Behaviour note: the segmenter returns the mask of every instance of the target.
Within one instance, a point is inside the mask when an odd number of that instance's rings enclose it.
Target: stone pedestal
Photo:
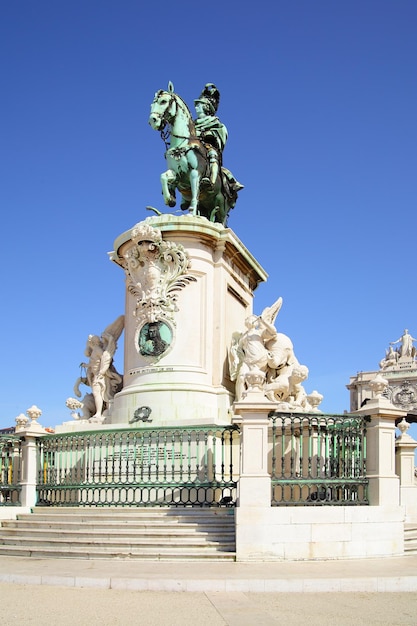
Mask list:
[[[37,497],[36,489],[37,483],[37,458],[36,435],[31,436],[24,432],[25,437],[22,446],[23,470],[23,477],[21,483],[21,505],[24,507],[32,507],[36,505]]]
[[[417,441],[407,434],[405,428],[401,435],[396,440],[396,456],[395,460],[396,468],[396,472],[399,476],[400,480],[400,499],[401,505],[405,507],[406,518],[406,522],[417,522],[417,487],[415,483],[414,469],[415,459],[415,451],[417,447]]]
[[[355,413],[369,416],[371,420],[367,428],[367,476],[369,480],[369,501],[370,505],[395,507],[400,505],[400,489],[399,478],[396,473],[395,464],[395,423],[398,418],[404,417],[405,413],[392,405],[389,401],[381,396],[369,402]]]
[[[134,423],[141,425],[153,424],[159,426],[197,424],[224,424],[230,422],[229,409],[234,398],[234,385],[228,375],[228,351],[235,329],[243,329],[246,317],[252,313],[253,291],[268,276],[231,230],[201,217],[164,215],[148,218],[117,238],[111,258],[126,271],[127,280],[125,316],[124,375],[123,390],[115,396],[111,423]]]
[[[260,507],[269,508],[271,504],[271,479],[268,467],[268,431],[270,424],[268,414],[274,405],[265,399],[262,393],[254,393],[249,395],[242,401],[234,404],[233,408],[235,415],[232,422],[239,424],[241,432],[241,469],[238,487],[238,507]]]

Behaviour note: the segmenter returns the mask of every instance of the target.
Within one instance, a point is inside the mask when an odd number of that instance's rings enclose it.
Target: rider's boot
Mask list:
[[[217,161],[210,161],[210,177],[205,177],[201,179],[200,183],[200,187],[210,191],[214,190],[214,186],[217,179],[219,168]]]
[[[219,166],[218,162],[214,160],[210,162],[210,181],[213,187],[214,187],[215,184],[218,176],[219,170]]]

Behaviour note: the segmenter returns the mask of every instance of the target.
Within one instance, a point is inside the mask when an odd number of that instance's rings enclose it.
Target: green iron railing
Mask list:
[[[22,459],[21,443],[20,438],[12,435],[1,436],[0,437],[0,506],[16,506],[20,505],[21,486],[20,483],[21,479]]]
[[[271,502],[273,506],[316,505],[362,505],[369,504],[367,491],[368,483],[366,476],[366,422],[370,419],[355,415],[301,414],[283,413],[271,411],[269,415],[272,427],[270,467],[272,486],[272,498]]]
[[[60,506],[210,506],[235,505],[237,478],[239,471],[239,432],[236,426],[180,428],[175,427],[127,430],[105,430],[83,433],[71,433],[48,435],[38,439],[38,477],[37,484],[38,504]]]

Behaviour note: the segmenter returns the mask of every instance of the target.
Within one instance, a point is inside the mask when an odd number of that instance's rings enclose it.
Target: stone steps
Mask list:
[[[106,518],[110,518],[119,517],[124,519],[140,517],[142,519],[160,517],[170,517],[174,518],[179,517],[183,519],[190,518],[203,518],[207,519],[218,518],[227,518],[233,515],[234,507],[211,507],[197,506],[193,507],[171,506],[147,506],[128,506],[124,507],[120,506],[100,506],[92,505],[90,506],[38,506],[33,508],[31,515],[41,516],[44,515],[58,517],[67,516],[70,511],[72,515],[82,516],[85,515],[89,519],[93,517]]]
[[[117,535],[137,537],[140,532],[141,535],[158,536],[163,537],[167,535],[167,528],[171,536],[181,536],[193,534],[216,536],[214,535],[223,536],[229,535],[234,537],[234,529],[226,528],[220,524],[211,526],[204,524],[167,524],[163,526],[157,525],[148,522],[143,524],[137,523],[120,525],[112,523],[108,525],[95,523],[88,525],[88,531],[92,532],[96,535],[102,535],[113,536]],[[1,535],[11,535],[22,536],[34,534],[39,537],[41,536],[52,537],[56,534],[61,534],[64,530],[66,536],[74,535],[78,536],[83,530],[77,523],[54,523],[46,522],[40,527],[35,527],[27,523],[20,524],[15,521],[11,522],[7,520],[2,523]]]
[[[405,524],[404,543],[404,548],[405,554],[417,554],[417,523],[411,523]]]
[[[0,548],[0,555],[6,556],[31,557],[41,559],[46,558],[61,559],[59,558],[78,559],[131,559],[159,561],[204,561],[208,560],[221,561],[235,561],[235,554],[217,550],[209,550],[207,547],[191,550],[188,545],[187,548],[167,549],[160,547],[146,549],[130,549],[126,547],[122,549],[97,548],[79,549],[73,546],[69,546],[66,550],[50,547],[30,546],[32,547],[16,546],[2,546]]]
[[[185,544],[216,545],[220,544],[225,546],[234,545],[234,537],[230,533],[228,541],[225,536],[219,535],[213,536],[206,533],[196,533],[192,535],[185,533],[181,535],[176,534],[150,533],[146,534],[142,533],[118,533],[116,530],[113,534],[103,532],[99,533],[94,532],[88,533],[83,531],[67,533],[56,531],[52,533],[42,532],[34,530],[23,535],[16,529],[14,532],[2,531],[0,537],[1,545],[31,544],[32,543],[43,544],[66,545],[70,539],[73,544],[83,545],[99,545],[103,543],[107,545],[137,545],[154,543],[156,538],[165,544]]]
[[[108,559],[115,558],[161,560],[235,560],[234,510],[230,508],[220,509],[200,509],[160,508],[156,509],[80,508],[52,508],[36,507],[31,514],[19,515],[16,520],[3,520],[0,529],[0,554],[41,558],[59,558]]]

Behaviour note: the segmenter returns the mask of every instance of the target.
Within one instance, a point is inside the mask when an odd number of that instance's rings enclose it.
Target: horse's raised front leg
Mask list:
[[[197,169],[192,169],[190,172],[191,201],[190,203],[189,210],[192,214],[192,215],[196,215],[197,213],[198,197],[199,193],[200,175]]]
[[[175,185],[174,185],[176,177],[174,170],[168,170],[161,174],[161,179],[162,191],[164,199],[165,204],[170,207],[174,207],[176,205],[175,190]]]

